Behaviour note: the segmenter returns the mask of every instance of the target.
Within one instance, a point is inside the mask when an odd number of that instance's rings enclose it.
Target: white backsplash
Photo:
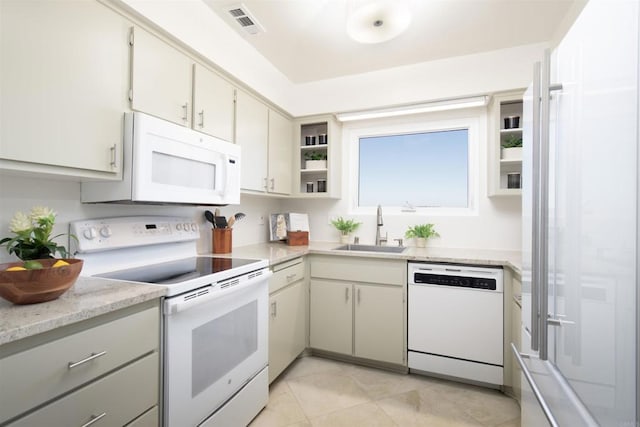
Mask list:
[[[82,219],[121,216],[152,215],[179,216],[192,218],[200,225],[201,237],[197,243],[199,253],[207,253],[211,251],[211,239],[210,224],[204,220],[204,211],[215,207],[204,207],[102,204],[80,204],[80,184],[72,181],[45,179],[7,175],[0,175],[0,238],[14,236],[9,231],[9,222],[16,211],[28,212],[33,206],[40,205],[46,206],[57,212],[57,217],[53,235],[67,233],[69,222]],[[237,212],[244,212],[247,216],[234,227],[233,246],[239,246],[268,241],[268,213],[279,211],[280,203],[277,199],[242,195],[240,206],[226,206],[220,208],[222,214],[228,217]],[[0,251],[0,262],[7,262],[16,260],[2,247]],[[66,238],[55,239],[60,244],[68,245]],[[265,225],[259,225],[260,216],[264,217]]]

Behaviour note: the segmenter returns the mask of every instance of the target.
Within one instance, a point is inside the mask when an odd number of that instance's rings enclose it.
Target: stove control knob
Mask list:
[[[97,233],[95,228],[93,227],[89,227],[83,231],[83,236],[88,240],[92,240],[97,237]]]
[[[103,226],[100,230],[100,235],[105,238],[107,238],[111,236],[112,235],[112,231],[109,226]]]
[[[192,223],[191,226],[191,230],[195,232],[196,232],[198,228],[197,225],[198,224]]]
[[[184,223],[183,226],[184,231],[187,232],[188,232],[190,228],[189,223]]]
[[[176,229],[177,231],[181,231],[182,229],[182,225],[181,223],[177,223],[176,225]]]

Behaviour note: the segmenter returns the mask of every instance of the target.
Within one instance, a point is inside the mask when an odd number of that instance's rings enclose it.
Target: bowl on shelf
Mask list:
[[[23,266],[23,261],[0,264],[0,297],[5,299],[15,304],[30,304],[50,301],[56,299],[69,289],[76,281],[82,269],[83,261],[79,259],[61,259],[69,265],[52,267],[59,259],[38,259],[37,261],[43,265],[42,269],[7,271],[8,268]]]

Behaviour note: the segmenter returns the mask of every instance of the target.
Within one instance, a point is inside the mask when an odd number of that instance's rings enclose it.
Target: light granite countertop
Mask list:
[[[417,261],[446,262],[464,264],[500,266],[507,267],[519,275],[521,271],[521,252],[517,251],[485,250],[479,249],[426,247],[428,248],[407,247],[402,253],[384,253],[357,251],[337,251],[333,249],[341,245],[337,242],[310,242],[308,246],[289,246],[282,242],[277,242],[251,245],[234,248],[232,253],[218,256],[263,259],[268,259],[270,266],[309,254],[323,254],[358,257],[398,259]]]
[[[0,298],[0,345],[45,332],[64,326],[164,296],[166,290],[162,287],[122,282],[81,276],[71,288],[56,300],[37,304],[15,305],[10,302]]]
[[[116,281],[81,276],[70,290],[54,301],[44,303],[27,305],[15,305],[0,298],[0,345],[45,332],[64,326],[164,296],[166,290],[162,287]],[[270,265],[274,265],[309,254],[323,254],[353,257],[386,258],[420,261],[445,262],[480,265],[493,265],[511,268],[516,274],[520,276],[521,252],[471,249],[441,248],[423,248],[409,247],[401,254],[386,253],[334,251],[340,244],[336,242],[312,242],[307,246],[289,246],[284,243],[275,243],[263,243],[235,248],[232,253],[214,256],[260,259],[267,259]]]

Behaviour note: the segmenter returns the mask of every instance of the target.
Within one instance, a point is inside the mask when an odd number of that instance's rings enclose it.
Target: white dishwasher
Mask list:
[[[478,267],[463,265],[408,262],[408,366],[412,372],[432,374],[477,382],[500,387],[503,383],[503,272],[501,268]]]

